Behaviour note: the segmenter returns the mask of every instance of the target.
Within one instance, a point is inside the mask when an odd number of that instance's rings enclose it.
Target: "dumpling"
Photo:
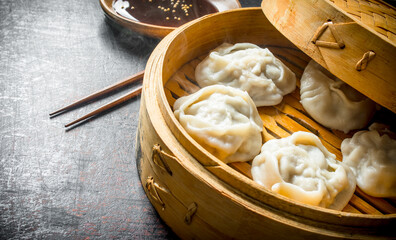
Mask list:
[[[343,141],[341,145],[341,149],[343,157],[343,162],[351,167],[356,176],[359,188],[369,195],[376,197],[396,197],[396,140],[390,138],[388,134],[381,135],[377,130],[371,129],[368,131],[360,131],[354,134],[352,138],[348,138]]]
[[[296,86],[296,77],[294,73],[279,60],[267,49],[260,48],[256,45],[248,43],[238,43],[234,45],[227,43],[223,43],[209,54],[202,62],[198,64],[195,70],[195,77],[198,84],[201,87],[218,84],[235,87],[248,92],[255,103],[257,107],[264,106],[270,106],[278,104],[282,101],[283,96],[293,91]]]
[[[342,130],[346,133],[355,129],[360,129],[366,126],[373,115],[375,108],[375,103],[345,83],[331,75],[328,71],[312,60],[311,60],[305,69],[301,79],[301,85],[300,89],[301,97],[301,103],[308,114],[321,124],[332,129]]]
[[[314,134],[307,132],[296,132],[287,138],[269,140],[262,146],[261,153],[253,159],[251,171],[254,181],[262,185],[267,189],[305,204],[324,207],[332,209],[341,210],[346,206],[353,194],[356,186],[356,182],[355,177],[349,167],[336,159],[335,155],[329,152],[322,144],[319,138]]]
[[[245,92],[238,89],[221,85],[214,85],[205,87],[190,95],[179,98],[174,104],[174,114],[186,131],[199,143],[218,158],[226,163],[240,161],[247,161],[253,159],[260,151],[262,143],[262,133],[263,123],[253,102],[249,95]]]

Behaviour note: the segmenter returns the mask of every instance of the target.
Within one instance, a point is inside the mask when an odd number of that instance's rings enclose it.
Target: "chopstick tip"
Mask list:
[[[53,116],[59,112],[57,111],[50,113],[49,114],[50,117]]]
[[[76,121],[70,122],[64,125],[65,128],[69,127],[77,122],[78,122],[78,120],[74,120]]]

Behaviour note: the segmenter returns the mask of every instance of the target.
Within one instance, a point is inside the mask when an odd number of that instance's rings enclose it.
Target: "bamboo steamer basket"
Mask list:
[[[250,173],[250,163],[223,163],[189,136],[175,118],[172,108],[174,102],[178,97],[187,95],[199,89],[194,80],[194,68],[213,49],[224,42],[250,42],[268,48],[294,72],[299,80],[305,67],[311,58],[297,47],[275,28],[265,16],[261,8],[244,8],[203,17],[180,27],[163,39],[150,56],[145,70],[137,139],[137,161],[141,181],[149,199],[161,217],[180,238],[187,239],[249,239],[258,238],[297,239],[318,238],[379,239],[396,238],[396,233],[392,229],[396,224],[396,204],[394,200],[370,197],[357,188],[356,192],[346,207],[341,211],[333,210],[302,204],[267,190],[252,180]],[[349,135],[327,129],[314,121],[307,115],[299,102],[299,88],[285,97],[281,104],[271,107],[259,107],[259,113],[264,123],[263,140],[285,137],[296,131],[309,131],[318,135],[328,150],[336,154],[337,159],[341,160],[340,145],[343,139]],[[383,94],[374,92],[373,96]]]

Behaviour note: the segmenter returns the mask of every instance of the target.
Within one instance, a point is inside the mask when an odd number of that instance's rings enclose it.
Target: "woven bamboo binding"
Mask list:
[[[396,11],[391,5],[387,4],[382,1],[368,0],[329,0],[332,2],[338,7],[345,11],[349,14],[357,21],[358,21],[386,37],[393,42],[396,43]]]

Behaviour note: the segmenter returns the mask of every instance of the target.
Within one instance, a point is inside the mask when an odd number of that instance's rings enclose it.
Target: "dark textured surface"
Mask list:
[[[0,165],[0,238],[72,238],[83,239],[89,237],[114,238],[166,238],[171,236],[158,218],[145,195],[138,178],[134,158],[134,148],[140,98],[133,99],[119,108],[66,132],[63,125],[119,95],[123,92],[50,120],[48,114],[58,108],[126,77],[143,69],[148,58],[157,41],[115,28],[107,23],[97,0],[83,1],[0,1],[0,31],[0,136],[1,140]]]
[[[115,27],[106,21],[98,0],[70,1],[31,0],[0,0],[0,239],[53,239],[126,238],[165,239],[174,238],[174,234],[161,222],[145,195],[138,177],[134,155],[140,97],[134,98],[116,109],[89,121],[69,131],[65,131],[63,125],[124,93],[129,89],[52,119],[47,115],[58,108],[144,69],[147,59],[159,40],[143,37],[124,29]],[[245,6],[254,6],[259,1],[240,1]]]

